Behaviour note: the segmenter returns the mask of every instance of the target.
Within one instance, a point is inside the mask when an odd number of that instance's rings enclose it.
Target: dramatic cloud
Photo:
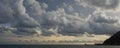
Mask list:
[[[120,22],[119,24],[120,20],[119,19],[120,17],[115,15],[111,16],[107,14],[108,12],[111,13],[115,14],[117,12],[113,13],[116,10],[118,10],[117,14],[119,11],[119,0],[68,0],[49,0],[16,0],[0,0],[0,26],[8,26],[5,28],[1,27],[0,31],[2,32],[6,31],[6,28],[10,28],[9,31],[17,35],[44,35],[44,36],[60,34],[65,35],[71,35],[73,36],[77,34],[81,34],[85,32],[96,34],[112,34],[116,32],[117,31],[119,31],[120,27],[119,28]],[[108,10],[113,10],[112,12],[106,11]],[[100,9],[104,9],[105,10],[100,10]]]
[[[119,18],[118,20],[119,16],[115,17],[117,16],[108,16],[103,13],[96,13],[94,14],[93,14],[91,19],[93,20],[89,22],[90,28],[95,32],[99,34],[103,33],[102,34],[104,33],[109,34],[111,34],[115,32],[119,31],[120,26],[119,28],[118,25],[119,27]],[[104,28],[104,29],[103,30],[103,28]]]
[[[0,37],[0,44],[3,43],[28,43],[28,42],[32,44],[33,42],[33,44],[37,42],[50,41],[50,42],[53,41],[103,41],[109,37],[113,34],[120,30],[120,9],[119,3],[120,5],[120,0],[0,0]]]
[[[114,17],[108,16],[107,16],[101,13],[99,13],[95,15],[94,21],[100,23],[109,23],[109,24],[113,23],[117,23],[118,21],[119,20]]]
[[[8,0],[5,1],[1,0],[0,0],[1,2],[1,8],[4,8],[2,9],[1,10],[1,14],[0,12],[1,16],[0,15],[1,19],[1,22],[4,23],[11,24],[12,27],[19,28],[29,28],[38,26],[40,25],[36,22],[38,21],[36,21],[26,13],[26,10],[24,6],[23,5],[23,1],[25,0],[11,0],[15,2],[12,2]],[[3,5],[4,5],[4,6],[3,7]],[[6,9],[6,7],[7,7],[7,8]],[[3,11],[3,12],[2,13],[2,11]],[[6,14],[7,14],[7,15],[6,16]],[[11,21],[11,22],[10,23],[10,21]]]

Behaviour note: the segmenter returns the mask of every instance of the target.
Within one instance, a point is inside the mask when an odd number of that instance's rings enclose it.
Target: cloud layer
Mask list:
[[[13,33],[19,35],[35,35],[35,34],[47,36],[45,35],[53,35],[57,34],[68,35],[72,35],[81,34],[85,32],[97,34],[112,34],[119,30],[120,29],[119,25],[120,25],[119,15],[113,15],[111,16],[106,13],[110,12],[106,10],[113,10],[113,11],[109,13],[111,13],[116,12],[113,9],[118,10],[117,14],[118,12],[119,14],[119,0],[74,0],[70,1],[66,0],[58,0],[60,1],[54,0],[47,1],[45,0],[10,0],[0,0],[0,26],[2,26],[0,32],[8,31],[4,29],[9,28],[8,30]],[[103,9],[105,10],[101,11],[103,10],[98,10],[98,8]],[[4,26],[8,26],[5,28],[3,28]],[[60,4],[57,4],[58,3]]]

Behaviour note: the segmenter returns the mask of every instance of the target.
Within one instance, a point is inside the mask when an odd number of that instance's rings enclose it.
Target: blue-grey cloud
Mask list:
[[[37,34],[37,30],[36,32],[35,29],[29,28],[16,28],[18,29],[11,31],[14,33],[18,35],[31,35],[29,36],[36,34]]]
[[[85,32],[92,33],[101,34],[105,34],[114,33],[114,32],[119,30],[120,27],[118,27],[119,23],[119,16],[109,16],[105,14],[106,15],[98,14],[100,13],[95,7],[99,8],[112,9],[119,7],[119,0],[113,0],[109,1],[105,0],[74,0],[70,1],[66,0],[49,0],[10,0],[0,0],[0,24],[7,26],[9,26],[5,24],[10,24],[9,27],[15,29],[8,29],[15,34],[24,35],[33,35],[37,34],[42,35],[49,35],[58,34],[69,35],[80,34]],[[2,32],[6,31],[5,30],[3,27],[4,30],[1,29]],[[76,1],[81,1],[78,3],[78,2],[76,4]],[[84,4],[79,3],[82,1]],[[86,7],[83,5],[87,4],[87,6]],[[109,4],[105,3],[107,2],[111,3]],[[93,5],[94,7],[92,8],[91,8]],[[97,12],[99,13],[94,13]]]
[[[96,22],[101,23],[109,23],[110,24],[119,22],[117,21],[119,20],[114,18],[116,17],[110,17],[112,16],[105,17],[107,16],[100,14],[102,13],[98,13],[94,19],[95,22],[98,23]]]
[[[84,0],[86,4],[87,3],[89,5],[102,8],[107,9],[116,9],[119,5],[119,0]]]

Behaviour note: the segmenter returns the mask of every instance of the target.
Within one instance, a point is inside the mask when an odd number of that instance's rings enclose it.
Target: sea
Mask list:
[[[104,45],[0,45],[0,48],[120,48],[120,46],[116,46]]]

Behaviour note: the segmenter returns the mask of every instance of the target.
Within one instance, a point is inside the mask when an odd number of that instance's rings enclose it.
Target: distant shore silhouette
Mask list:
[[[104,41],[103,45],[120,45],[120,31],[119,31],[116,33],[108,39]]]

